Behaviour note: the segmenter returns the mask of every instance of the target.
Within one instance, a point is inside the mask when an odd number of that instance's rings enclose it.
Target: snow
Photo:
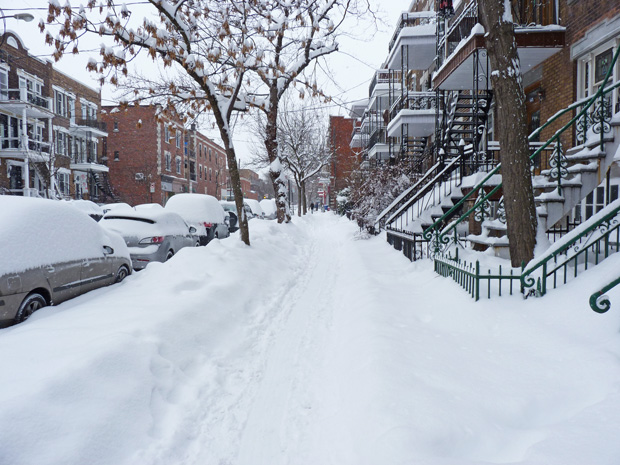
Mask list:
[[[188,235],[189,228],[181,216],[173,212],[156,209],[142,209],[138,210],[118,209],[105,214],[100,223],[105,229],[116,232],[125,238],[129,238],[134,237],[138,239],[157,236]]]
[[[103,246],[107,245],[112,247],[117,255],[128,257],[127,250],[121,238],[114,234],[106,233],[99,224],[85,213],[67,203],[44,199],[7,196],[0,196],[0,276],[10,273],[61,262],[88,258],[103,257]]]
[[[225,213],[220,203],[215,197],[204,194],[177,194],[171,197],[167,202],[165,206],[165,210],[177,213],[185,219],[189,223],[200,223],[205,222],[220,223],[224,223]]]
[[[265,212],[263,210],[259,201],[254,199],[244,199],[244,202],[249,206],[252,211],[253,214],[258,216],[259,217],[263,217],[265,216]]]
[[[259,203],[261,208],[263,211],[266,217],[270,218],[274,218],[277,214],[277,208],[276,204],[275,199],[262,199]]]
[[[252,247],[245,246],[236,235],[203,247],[182,249],[168,263],[154,263],[115,286],[99,289],[55,307],[40,310],[24,323],[0,331],[0,438],[0,464],[212,465],[315,464],[362,465],[391,464],[468,465],[514,463],[533,465],[615,465],[620,462],[620,369],[620,312],[616,306],[620,291],[611,290],[612,309],[601,316],[589,310],[587,296],[620,265],[613,257],[541,299],[516,296],[475,303],[454,281],[434,274],[430,260],[412,263],[389,246],[383,236],[362,240],[354,223],[326,212],[293,219],[292,225],[252,221]]]

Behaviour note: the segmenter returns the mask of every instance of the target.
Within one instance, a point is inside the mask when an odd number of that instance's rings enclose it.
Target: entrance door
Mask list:
[[[532,134],[535,130],[539,128],[541,124],[540,116],[541,108],[541,102],[542,90],[540,81],[529,86],[525,89],[526,99],[526,110],[528,130],[528,134]],[[540,174],[540,170],[545,168],[546,160],[542,160],[539,154],[534,161],[535,174]],[[539,142],[541,136],[537,135],[531,139],[531,142]]]

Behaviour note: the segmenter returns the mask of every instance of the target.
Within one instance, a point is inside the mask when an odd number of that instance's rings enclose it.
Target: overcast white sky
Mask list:
[[[326,109],[329,114],[347,115],[347,105],[351,102],[368,96],[368,86],[375,70],[379,68],[386,57],[388,49],[388,44],[400,13],[408,8],[411,0],[369,0],[381,20],[375,27],[371,24],[347,24],[346,29],[352,36],[341,39],[340,53],[332,55],[328,58],[328,65],[334,76],[333,82],[325,76],[318,81],[334,98],[334,102]],[[35,16],[35,20],[30,23],[7,18],[6,25],[7,29],[18,33],[32,54],[50,59],[51,49],[44,44],[44,36],[39,31],[37,25],[40,18],[46,18],[47,0],[0,0],[0,8],[4,8],[6,14],[14,14],[16,8],[27,10]],[[98,46],[102,40],[96,36],[93,43],[94,52],[83,52],[76,56],[65,56],[54,67],[93,87],[99,87],[85,67],[89,56],[98,57]],[[252,142],[250,134],[238,125],[234,138],[236,150],[242,162],[248,160]],[[113,86],[107,85],[102,89],[103,105],[115,104]],[[218,141],[218,131],[211,128],[201,128],[204,133]],[[72,5],[78,5],[85,2],[71,0]],[[64,5],[65,0],[59,2]]]

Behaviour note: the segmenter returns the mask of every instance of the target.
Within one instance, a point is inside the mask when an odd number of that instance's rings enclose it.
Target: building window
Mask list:
[[[203,176],[203,169],[202,165],[199,165],[199,176],[201,180]]]
[[[119,151],[114,151],[114,161],[119,161],[120,159],[120,155]]]
[[[177,174],[181,174],[181,159],[180,157],[176,157],[176,172]]]
[[[595,57],[595,85],[602,81],[605,77],[610,67],[613,56],[613,49],[611,48],[600,54]]]
[[[0,69],[0,98],[3,100],[8,100],[8,70],[1,68]]]
[[[119,130],[119,126],[118,121],[114,121],[113,128],[114,132],[118,132]]]
[[[54,94],[55,110],[58,115],[68,118],[75,116],[75,98],[67,93],[61,90],[55,89]]]
[[[212,179],[212,170],[213,169],[209,168],[209,181],[213,180]]]
[[[178,129],[177,129],[175,134],[176,138],[176,146],[177,148],[181,148],[181,131]]]
[[[166,125],[164,125],[164,139],[166,143],[169,143],[170,137],[170,131],[168,126]]]
[[[166,171],[171,171],[171,155],[168,153],[166,153],[165,156],[165,167]]]
[[[199,147],[199,157],[202,158],[202,144],[200,144]]]
[[[57,180],[58,188],[61,194],[67,196],[70,194],[70,177],[69,173],[63,172],[58,172],[56,176]]]
[[[209,162],[211,162],[211,150],[209,147],[208,157],[209,155]]]

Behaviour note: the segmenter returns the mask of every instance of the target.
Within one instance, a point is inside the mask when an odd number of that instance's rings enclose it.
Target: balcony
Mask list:
[[[360,127],[355,127],[357,128],[354,128],[350,144],[351,149],[357,149],[364,148],[365,144],[363,142],[363,136]]]
[[[74,151],[70,153],[71,158],[70,169],[73,170],[87,172],[108,172],[109,170],[108,166],[105,165],[98,162],[96,153],[86,150],[88,151],[79,153]]]
[[[400,137],[402,126],[407,125],[406,132],[409,137],[423,137],[428,136],[434,132],[436,119],[436,109],[437,101],[435,92],[409,92],[397,100],[393,105],[390,112],[390,122],[387,128],[387,135],[390,137]]]
[[[48,162],[50,158],[50,144],[48,143],[32,139],[27,139],[27,144],[24,144],[21,137],[4,137],[0,139],[0,157],[4,158],[27,159],[34,162]]]
[[[0,93],[0,108],[4,109],[21,116],[25,109],[27,117],[40,118],[50,118],[54,116],[52,109],[51,99],[35,93],[25,88],[17,89],[3,89]]]
[[[75,119],[71,118],[71,122],[69,130],[71,134],[84,134],[88,133],[96,137],[108,137],[107,127],[105,123],[97,120],[93,118],[85,118]]]
[[[445,90],[463,90],[473,88],[474,73],[480,76],[488,76],[484,29],[479,23],[477,8],[477,1],[473,0],[466,4],[464,2],[456,15],[441,34],[439,41],[438,69],[433,78],[433,88]],[[522,74],[529,71],[562,49],[565,44],[565,28],[554,23],[558,22],[553,14],[555,10],[553,1],[540,3],[533,0],[512,0],[513,17],[516,23],[515,34]],[[477,87],[482,90],[490,86],[489,79],[478,79]]]
[[[436,53],[436,34],[435,13],[426,11],[425,12],[403,13],[399,19],[395,32],[389,45],[389,54],[387,62],[389,69],[396,70],[404,69],[411,70],[424,70],[428,69],[435,59]]]

